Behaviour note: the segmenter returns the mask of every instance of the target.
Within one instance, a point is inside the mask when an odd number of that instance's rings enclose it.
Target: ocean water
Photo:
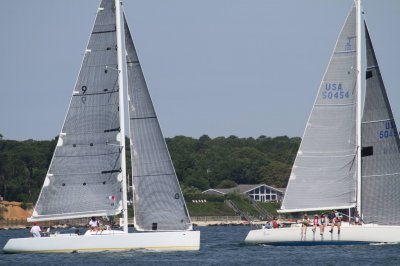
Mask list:
[[[279,246],[257,245],[244,245],[243,241],[250,228],[249,226],[214,226],[212,227],[200,227],[201,235],[201,250],[194,252],[151,252],[141,251],[113,252],[56,254],[52,253],[18,254],[5,254],[0,252],[0,265],[24,265],[28,264],[55,265],[64,265],[68,264],[75,265],[186,265],[194,266],[199,265],[242,265],[344,265],[400,265],[400,244],[383,244],[336,246]],[[0,247],[2,248],[9,238],[29,236],[28,230],[0,230]]]

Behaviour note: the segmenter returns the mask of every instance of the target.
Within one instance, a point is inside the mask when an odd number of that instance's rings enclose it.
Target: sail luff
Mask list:
[[[357,110],[356,128],[357,138],[356,136],[357,142],[357,195],[356,200],[357,198],[357,203],[356,207],[358,214],[361,214],[362,195],[361,190],[362,185],[361,180],[362,171],[361,164],[361,150],[362,144],[361,116],[361,77],[362,71],[361,58],[362,60],[361,53],[361,23],[362,25],[361,16],[362,11],[361,8],[361,0],[356,0],[356,14],[357,32],[356,36],[357,40],[356,45],[357,43],[357,105],[356,112]]]
[[[124,232],[128,233],[128,220],[127,197],[127,191],[126,168],[126,159],[125,152],[126,154],[125,137],[125,124],[124,85],[124,71],[122,55],[123,45],[122,37],[121,16],[121,5],[120,0],[115,0],[116,19],[117,51],[118,73],[119,100],[120,129],[121,157],[122,183],[122,202],[123,224],[123,228]]]

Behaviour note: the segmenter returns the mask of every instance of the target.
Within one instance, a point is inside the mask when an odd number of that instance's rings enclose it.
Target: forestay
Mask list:
[[[364,223],[374,223],[386,225],[400,225],[400,186],[398,185],[400,180],[400,168],[399,139],[397,129],[374,51],[368,30],[365,23],[366,53],[367,64],[366,79],[366,92],[362,123],[362,211]]]
[[[355,206],[356,194],[357,145],[356,140],[356,112],[357,98],[356,81],[357,71],[356,62],[357,58],[356,41],[356,8],[353,4],[339,36],[333,53],[322,81],[304,133],[302,141],[292,169],[285,197],[280,211],[285,212],[347,208]]]
[[[185,230],[191,228],[191,224],[175,171],[163,136],[158,121],[143,74],[128,26],[125,19],[125,43],[127,55],[128,96],[131,149],[132,171],[134,190],[134,203],[135,225],[135,229],[144,231],[153,230]]]
[[[117,64],[115,12],[114,1],[107,1],[103,0],[100,5],[84,57],[81,68],[61,133],[41,192],[32,216],[29,220],[49,220],[104,215],[113,215],[120,212],[121,186],[121,164],[120,139],[122,135],[119,131],[119,106],[117,81],[118,75]]]

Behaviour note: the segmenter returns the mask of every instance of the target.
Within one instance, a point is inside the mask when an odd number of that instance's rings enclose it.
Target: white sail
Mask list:
[[[59,219],[118,214],[121,210],[121,150],[120,141],[124,134],[120,133],[118,83],[115,11],[114,2],[103,0],[100,5],[90,37],[68,110],[46,178],[32,216],[29,220],[55,220]]]
[[[125,19],[125,39],[128,82],[128,93],[129,119],[131,146],[132,174],[134,189],[134,202],[135,228],[138,230],[148,231],[153,230],[186,230],[191,228],[191,224],[184,200],[174,168],[157,118],[143,74],[128,26]]]
[[[323,78],[303,136],[302,141],[293,166],[288,185],[281,209],[282,212],[292,212],[312,210],[339,209],[354,207],[356,203],[356,183],[357,161],[356,124],[357,92],[356,88],[357,72],[357,49],[356,44],[357,40],[356,29],[356,6],[353,4],[338,39],[327,69]]]

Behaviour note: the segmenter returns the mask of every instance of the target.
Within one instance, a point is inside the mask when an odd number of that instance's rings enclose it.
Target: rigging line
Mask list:
[[[357,146],[356,151],[356,153],[355,153],[352,161],[351,162],[350,168],[351,170],[357,157],[359,146]]]
[[[120,161],[121,163],[121,148],[119,154],[120,155],[116,158],[113,168],[114,170],[115,168],[118,164]],[[113,172],[112,171],[107,173],[111,174],[108,176],[109,180],[112,176],[112,173],[115,173]],[[120,164],[120,168],[119,172],[121,173],[122,171],[121,166]],[[105,173],[107,172],[102,172],[102,174]]]

